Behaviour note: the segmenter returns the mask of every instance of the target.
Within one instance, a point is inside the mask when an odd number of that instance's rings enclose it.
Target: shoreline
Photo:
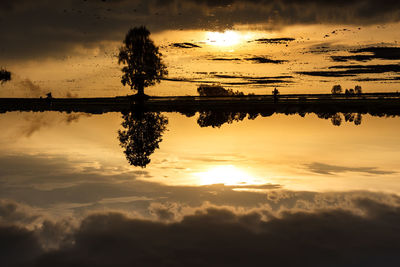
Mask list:
[[[26,111],[39,112],[48,111],[71,112],[80,112],[96,114],[101,114],[111,112],[125,112],[133,110],[139,110],[151,112],[176,112],[187,114],[204,111],[227,112],[272,113],[329,113],[346,112],[377,115],[400,115],[400,93],[366,93],[361,95],[357,95],[347,96],[343,94],[338,95],[326,94],[313,94],[279,95],[277,102],[272,95],[233,96],[215,97],[186,96],[168,97],[150,97],[146,102],[136,102],[129,96],[94,98],[0,98],[0,113],[16,111]]]

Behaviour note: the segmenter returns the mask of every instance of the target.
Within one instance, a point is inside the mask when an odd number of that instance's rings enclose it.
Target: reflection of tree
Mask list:
[[[340,126],[342,123],[342,117],[340,113],[317,113],[317,116],[322,119],[330,119],[333,125],[338,126]],[[346,112],[347,113],[343,113],[343,115],[345,122],[349,122],[351,123],[353,122],[357,126],[361,124],[362,120],[362,114],[358,113],[354,113]]]
[[[246,117],[250,120],[254,120],[260,115],[263,117],[273,116],[274,112],[264,112],[260,113],[254,112],[244,112],[222,111],[201,111],[197,122],[200,127],[209,127],[218,128],[225,124],[230,124],[236,121],[236,122],[243,121]],[[362,123],[362,113],[355,113],[347,112],[343,113],[331,112],[319,112],[315,114],[321,119],[330,120],[333,126],[342,126],[343,121],[353,123],[358,126]],[[298,113],[301,117],[305,117],[306,112],[300,111],[298,112],[288,113],[285,115],[294,114]],[[191,116],[194,114],[188,114]]]
[[[235,121],[239,122],[240,121],[244,120],[246,118],[247,114],[246,112],[231,112],[207,111],[203,111],[202,113],[201,111],[198,119],[197,122],[200,127],[208,127],[210,126],[214,128],[216,127],[218,128],[222,126],[222,125],[226,123],[230,124]],[[254,114],[249,117],[249,119],[255,119],[256,117]]]
[[[159,144],[162,140],[162,136],[168,123],[168,119],[162,114],[153,112],[128,112],[122,116],[123,120],[122,125],[124,129],[118,131],[120,146],[124,148],[124,152],[129,163],[134,166],[138,166],[144,168],[151,162],[150,157],[159,146]]]
[[[340,114],[337,113],[335,114],[331,117],[331,121],[334,126],[340,126],[342,122],[342,118],[341,118]]]
[[[358,113],[354,121],[354,124],[357,125],[361,125],[362,119],[362,115],[359,113]]]

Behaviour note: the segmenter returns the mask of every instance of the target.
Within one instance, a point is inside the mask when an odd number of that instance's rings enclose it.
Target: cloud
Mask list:
[[[212,58],[209,60],[218,61],[250,61],[254,63],[263,63],[280,64],[288,61],[286,60],[274,60],[264,56],[258,56],[260,57],[256,57],[242,58],[244,59],[238,58],[224,58],[218,57]]]
[[[31,97],[39,97],[44,95],[45,94],[41,87],[39,85],[35,84],[30,80],[28,79],[24,79],[26,80],[22,80],[19,84],[19,86],[28,91],[28,95]]]
[[[354,60],[355,61],[369,61],[374,59],[395,60],[399,60],[400,58],[400,47],[368,47],[366,48],[358,49],[350,51],[350,52],[355,54],[360,53],[370,53],[368,54],[357,55],[345,56],[331,56],[332,60],[336,62],[345,62]]]
[[[267,28],[274,28],[297,24],[374,24],[400,21],[400,2],[392,0],[383,2],[376,0],[341,1],[313,0],[302,1],[298,0],[228,0],[214,1],[192,0],[171,0],[167,1],[151,0],[139,0],[129,1],[125,0],[111,1],[89,0],[61,0],[54,3],[44,0],[38,0],[33,3],[27,0],[3,0],[0,12],[1,23],[8,26],[0,28],[2,39],[0,46],[0,56],[1,60],[58,57],[62,57],[80,47],[85,48],[97,47],[104,42],[120,42],[129,28],[135,25],[147,25],[152,32],[168,30],[193,29],[220,30],[232,28],[236,25],[263,25]]]
[[[184,43],[173,43],[172,46],[176,48],[186,48],[184,49],[191,48],[201,48],[201,47],[195,44],[186,42]]]
[[[0,245],[2,248],[0,251],[0,258],[3,266],[21,266],[20,264],[33,261],[39,257],[43,252],[40,245],[39,241],[35,235],[34,232],[27,229],[16,226],[0,226]]]
[[[231,75],[211,73],[194,73],[197,74],[201,74],[201,78],[173,78],[175,77],[163,78],[162,80],[174,82],[183,82],[201,84],[213,84],[217,83],[223,86],[236,85],[249,85],[268,84],[272,86],[279,84],[292,83],[293,76],[255,76],[235,75]],[[279,64],[285,62],[284,60],[273,60],[262,58],[252,58],[247,60],[251,60],[257,63],[268,63]],[[210,60],[225,61],[240,61],[243,59],[235,58],[213,58]],[[265,62],[258,62],[258,60],[263,61],[265,60]]]
[[[138,219],[122,213],[112,212],[99,213],[86,216],[72,232],[67,225],[65,230],[71,237],[69,242],[62,241],[60,247],[50,250],[41,249],[40,231],[31,231],[17,227],[0,228],[0,240],[4,243],[7,255],[2,251],[2,258],[6,258],[9,265],[23,262],[27,266],[160,266],[172,265],[177,266],[241,266],[245,265],[256,266],[268,264],[274,266],[375,266],[379,265],[396,266],[400,263],[398,256],[400,232],[398,228],[400,221],[400,209],[398,205],[380,202],[369,199],[361,198],[354,201],[361,213],[339,207],[330,209],[318,209],[311,211],[296,210],[283,212],[277,216],[272,215],[268,209],[262,209],[246,212],[238,212],[225,208],[210,207],[195,211],[176,222],[166,222]]]
[[[282,38],[262,38],[254,40],[254,42],[256,42],[264,44],[289,44],[287,43],[295,41],[295,38],[289,38],[286,37]]]
[[[262,64],[268,63],[277,64],[281,64],[285,62],[287,62],[287,60],[274,60],[267,57],[252,57],[250,58],[245,58],[245,60],[254,62],[255,63],[264,63]]]
[[[5,200],[0,200],[0,225],[19,225],[21,224],[25,226],[30,224],[37,220],[39,216],[34,214],[30,211],[30,207],[19,204],[13,201]]]
[[[360,74],[379,74],[392,72],[395,73],[400,73],[400,64],[387,64],[385,65],[344,65],[332,66],[328,68],[331,70],[309,71],[297,72],[298,74],[311,76],[328,77],[347,77],[356,76]]]
[[[367,174],[372,175],[382,175],[395,174],[396,172],[380,170],[376,167],[354,167],[344,166],[332,165],[316,162],[306,165],[306,166],[310,171],[318,174],[323,174],[332,175],[335,173],[354,172]]]

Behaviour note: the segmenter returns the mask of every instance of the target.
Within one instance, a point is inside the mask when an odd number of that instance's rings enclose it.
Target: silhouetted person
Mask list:
[[[279,91],[275,88],[272,92],[274,98],[274,102],[277,102],[279,93]]]
[[[123,74],[121,78],[121,82],[124,86],[129,85],[132,90],[137,90],[137,97],[142,99],[145,98],[144,89],[145,87],[153,85],[160,80],[163,76],[167,75],[167,69],[161,59],[162,55],[159,51],[158,47],[154,45],[153,41],[149,38],[150,34],[149,30],[146,27],[143,26],[130,29],[126,36],[118,56],[119,60],[118,62],[125,65],[122,69]]]
[[[122,125],[124,129],[118,131],[118,137],[120,142],[120,146],[123,148],[127,159],[131,165],[144,168],[151,162],[150,157],[159,146],[159,144],[162,140],[162,136],[168,123],[168,119],[164,115],[155,112],[151,112],[132,111],[122,115],[123,120]]]

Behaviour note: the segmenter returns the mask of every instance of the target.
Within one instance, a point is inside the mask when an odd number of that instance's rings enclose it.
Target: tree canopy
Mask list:
[[[10,81],[11,79],[11,73],[8,71],[4,69],[0,69],[0,82],[3,83],[7,81]]]
[[[118,56],[119,60],[118,63],[126,65],[122,69],[123,74],[121,78],[121,82],[124,86],[129,85],[132,90],[137,90],[137,95],[144,95],[144,87],[147,87],[159,82],[162,77],[168,74],[167,69],[162,60],[162,55],[159,51],[159,49],[150,38],[150,32],[145,26],[131,28],[126,36]]]

